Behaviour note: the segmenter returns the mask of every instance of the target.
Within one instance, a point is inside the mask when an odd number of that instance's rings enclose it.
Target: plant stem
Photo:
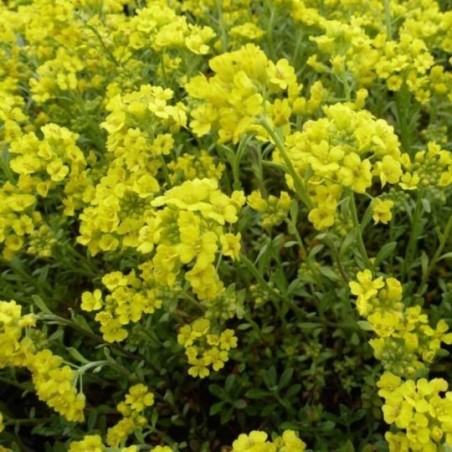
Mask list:
[[[346,272],[341,260],[340,254],[336,246],[331,238],[325,237],[324,241],[330,249],[336,261],[338,268],[340,274],[347,287],[350,280],[350,278]]]
[[[420,286],[418,290],[418,295],[422,296],[427,285],[429,277],[434,268],[436,264],[440,258],[445,246],[446,246],[448,239],[452,233],[452,214],[449,218],[445,228],[444,233],[440,235],[440,242],[438,247],[427,268],[427,271],[423,275]]]
[[[218,22],[220,30],[221,41],[222,47],[222,52],[226,52],[228,47],[228,36],[223,18],[223,4],[222,0],[216,0],[216,5],[218,16]]]
[[[312,209],[312,203],[307,194],[304,187],[304,184],[293,165],[290,159],[287,154],[284,143],[278,133],[274,130],[267,117],[265,117],[260,120],[262,126],[266,129],[270,136],[273,140],[281,155],[289,175],[292,177],[296,192],[301,201],[305,204],[305,206]]]
[[[393,36],[392,29],[392,21],[390,4],[390,0],[384,0],[385,12],[385,18],[386,32],[388,40],[392,40]]]
[[[403,263],[402,273],[405,277],[409,276],[409,268],[415,252],[416,247],[416,243],[419,238],[420,233],[422,229],[421,221],[422,215],[422,207],[423,191],[422,189],[418,189],[415,208],[413,215],[411,219],[411,223],[410,234]]]
[[[120,64],[108,47],[105,43],[102,37],[96,28],[86,23],[85,24],[85,25],[88,29],[92,31],[98,39],[101,45],[112,62],[119,68]]]
[[[353,191],[351,189],[349,192],[349,203],[352,220],[356,235],[357,239],[357,244],[359,253],[362,260],[366,268],[372,269],[372,266],[367,253],[363,239],[361,227],[357,212],[355,200]]]

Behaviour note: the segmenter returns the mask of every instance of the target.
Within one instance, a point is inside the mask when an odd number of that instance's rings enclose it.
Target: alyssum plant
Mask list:
[[[451,334],[452,182],[452,12],[447,1],[401,0],[325,0],[134,0],[6,0],[0,6],[0,301],[0,451],[230,451],[238,452],[355,451],[447,451],[452,445]]]

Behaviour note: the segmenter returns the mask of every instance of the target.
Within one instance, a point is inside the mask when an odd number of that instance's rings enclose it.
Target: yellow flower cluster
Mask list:
[[[255,132],[265,133],[257,124],[263,115],[268,115],[276,126],[288,126],[289,118],[301,88],[296,82],[295,70],[289,63],[287,59],[281,59],[274,63],[268,59],[264,52],[254,44],[247,44],[236,51],[224,53],[213,58],[209,62],[209,66],[215,75],[209,78],[204,75],[193,77],[185,87],[190,96],[195,99],[200,99],[200,103],[191,109],[192,120],[189,125],[197,136],[203,136],[211,132],[218,132],[218,143],[230,142],[237,143],[246,133]],[[270,95],[288,93],[289,99],[276,99],[272,104]]]
[[[238,438],[232,443],[232,452],[302,452],[306,450],[306,445],[297,435],[293,430],[285,430],[280,437],[276,437],[273,441],[269,440],[266,432],[254,430],[248,434],[240,434]]]
[[[77,441],[72,441],[69,445],[69,452],[105,452],[112,449],[103,444],[101,436],[97,435],[86,435],[83,440]],[[149,450],[152,452],[173,452],[172,448],[168,446],[156,446]],[[123,452],[136,452],[140,451],[139,446],[133,445],[132,446],[117,448],[118,451]],[[2,451],[0,445],[0,452]]]
[[[369,269],[357,273],[357,280],[349,283],[351,293],[357,297],[356,306],[360,315],[366,319],[370,328],[378,337],[369,341],[374,351],[375,357],[381,361],[385,369],[397,375],[411,377],[425,371],[425,363],[432,363],[440,348],[442,343],[452,344],[452,333],[447,333],[448,327],[444,320],[440,320],[434,330],[429,324],[427,315],[423,313],[420,306],[405,308],[402,299],[403,295],[401,283],[394,278],[374,277]]]
[[[287,192],[267,196],[267,171],[289,170],[288,187],[302,193],[314,228],[321,231],[335,224],[338,241],[351,228],[343,217],[348,213],[344,195],[365,194],[373,199],[368,212],[376,223],[389,223],[397,197],[373,192],[396,183],[403,189],[449,188],[452,183],[452,162],[446,125],[443,131],[443,148],[425,132],[427,146],[406,139],[409,112],[433,129],[452,103],[452,59],[452,11],[442,11],[438,0],[178,0],[8,0],[0,3],[0,241],[4,259],[11,260],[25,252],[48,259],[58,236],[71,240],[73,227],[79,227],[77,243],[86,247],[94,264],[106,268],[101,287],[81,295],[81,310],[93,313],[106,343],[125,341],[132,327],[167,302],[176,318],[193,320],[179,329],[178,342],[185,351],[191,376],[202,378],[223,369],[238,341],[233,330],[224,328],[226,320],[243,316],[245,293],[255,294],[256,301],[268,299],[264,281],[254,286],[248,277],[234,279],[228,260],[240,261],[242,250],[239,217],[245,203],[258,213],[264,230],[282,224],[293,202]],[[385,420],[403,432],[386,434],[391,450],[434,450],[452,442],[452,396],[444,380],[401,380],[424,374],[444,343],[452,344],[452,336],[444,319],[431,328],[428,317],[419,306],[405,307],[401,282],[364,270],[349,284],[359,313],[376,336],[369,342],[387,372],[379,382]],[[78,374],[35,339],[35,315],[25,315],[15,302],[0,302],[0,367],[22,367],[29,370],[39,398],[69,421],[82,421],[85,398],[73,387]],[[88,436],[70,444],[69,451],[138,450],[138,446],[123,447],[132,433],[147,438],[145,410],[154,404],[154,396],[145,385],[134,385],[117,408],[122,417],[106,434]],[[246,198],[243,192],[223,189],[229,182],[226,166],[214,156],[228,143],[236,144],[246,137],[241,145],[274,144],[273,161],[261,174],[261,187]],[[271,440],[266,433],[255,431],[240,435],[232,446],[232,451],[304,451],[307,445],[291,430]],[[388,122],[394,120],[407,154],[403,154],[391,124],[370,114],[384,114],[387,101],[392,103]],[[250,162],[245,153],[235,160],[234,187],[241,169],[247,174]],[[278,41],[276,34],[286,27],[294,32],[294,40]],[[204,313],[194,321],[192,306]],[[170,451],[169,446],[156,446],[154,452]],[[307,65],[323,75],[303,70]],[[444,246],[441,239],[437,261]],[[267,159],[269,147],[261,154]]]
[[[101,436],[97,435],[86,435],[82,440],[78,441],[72,441],[69,445],[69,452],[105,452],[111,449],[103,444]],[[117,448],[116,450],[123,452],[138,452],[139,449],[138,446],[133,445],[127,447]],[[152,449],[153,451],[156,449]]]
[[[359,86],[368,86],[375,80],[375,65],[378,61],[379,54],[373,45],[373,41],[366,35],[366,30],[375,25],[365,19],[365,15],[337,19],[333,18],[329,19],[320,15],[316,11],[304,17],[300,17],[301,11],[295,10],[293,16],[296,21],[307,21],[310,16],[312,22],[320,29],[321,35],[310,38],[317,45],[318,53],[314,53],[306,62],[318,72],[330,72],[340,78],[345,79],[347,73],[351,73]]]
[[[317,45],[317,51],[310,56],[307,63],[320,73],[328,73],[341,80],[349,94],[352,87],[368,87],[380,80],[384,82],[389,90],[398,91],[406,86],[419,102],[423,104],[429,102],[435,94],[438,98],[448,92],[446,86],[452,81],[452,74],[445,72],[441,66],[435,66],[434,52],[440,49],[449,52],[452,45],[451,29],[452,15],[449,11],[441,12],[437,2],[416,1],[412,2],[389,2],[385,4],[376,0],[339,3],[335,0],[327,1],[327,7],[316,1],[291,0],[291,15],[293,20],[315,28],[318,34],[310,39]],[[449,101],[452,96],[449,91]]]
[[[10,182],[6,182],[0,189],[0,241],[4,246],[2,252],[4,258],[10,260],[21,251],[25,244],[25,239],[26,234],[31,235],[35,229],[35,225],[42,223],[42,217],[38,212],[34,212],[34,208],[36,203],[36,197],[21,190]]]
[[[118,271],[109,273],[103,276],[102,281],[103,285],[107,288],[110,293],[103,298],[102,292],[97,288],[92,292],[83,292],[81,307],[84,311],[95,311],[102,310],[94,317],[100,324],[100,330],[103,334],[103,338],[108,342],[119,342],[123,340],[128,336],[128,332],[124,327],[130,323],[136,323],[142,318],[144,314],[151,314],[157,309],[161,307],[162,301],[157,295],[151,279],[145,278],[147,270],[145,264],[142,268],[141,277],[137,277],[134,270],[126,275]]]
[[[28,361],[28,355],[34,351],[34,347],[32,341],[26,336],[26,328],[35,326],[35,317],[30,314],[22,316],[22,307],[14,301],[7,302],[5,301],[0,301],[0,342],[2,345],[0,348],[0,368],[26,366]]]
[[[124,4],[115,0],[104,2],[95,1],[59,2],[52,0],[37,0],[25,5],[20,5],[17,11],[9,11],[14,7],[2,4],[1,18],[2,41],[7,43],[14,49],[19,49],[20,56],[32,59],[37,66],[36,71],[23,74],[17,71],[15,65],[16,58],[7,58],[9,73],[15,78],[25,79],[29,84],[34,102],[41,105],[60,98],[81,101],[83,95],[103,86],[115,78],[115,83],[131,88],[137,86],[141,78],[139,74],[144,67],[142,55],[150,49],[157,52],[176,50],[190,54],[203,55],[210,51],[209,43],[216,35],[211,27],[192,24],[176,5],[170,7],[166,1],[152,0],[143,7],[135,10],[135,14],[127,15],[123,13]],[[14,46],[16,33],[24,37],[29,45],[22,47]],[[111,77],[117,71],[119,77]]]
[[[427,149],[417,152],[412,160],[405,158],[408,156],[403,156],[402,165],[405,173],[402,175],[400,185],[403,189],[407,190],[425,187],[446,187],[452,184],[452,155],[450,151],[442,150],[440,146],[434,142],[427,143]]]
[[[77,393],[74,384],[76,373],[67,365],[62,366],[63,360],[60,356],[54,355],[49,349],[44,349],[29,357],[27,366],[32,373],[32,378],[38,398],[46,403],[56,411],[70,421],[82,422],[84,418],[83,410],[85,406],[85,396],[81,393]]]
[[[213,13],[217,13],[222,27],[228,30],[228,34],[224,33],[214,46],[218,50],[226,47],[235,48],[243,43],[260,39],[264,35],[264,31],[257,25],[258,17],[252,6],[252,0],[223,0],[221,4],[221,11],[218,7],[216,0],[182,0],[182,10],[191,13],[193,16],[203,20],[208,21]]]
[[[251,208],[259,213],[262,225],[265,229],[269,229],[282,223],[286,217],[291,205],[292,200],[288,193],[284,191],[281,192],[279,197],[272,195],[270,195],[265,199],[259,190],[254,190],[247,198],[247,203]]]
[[[10,153],[13,154],[10,163],[10,167],[15,173],[20,175],[17,186],[26,188],[29,192],[36,191],[38,195],[44,198],[48,196],[49,192],[54,190],[58,184],[64,183],[66,178],[72,178],[76,179],[82,177],[86,166],[86,161],[83,153],[76,143],[78,136],[66,128],[53,124],[48,124],[40,128],[43,138],[39,139],[35,133],[29,133],[22,136],[10,143]]]
[[[109,59],[96,34],[86,27],[85,21],[97,11],[86,8],[81,15],[77,2],[58,2],[51,0],[39,0],[20,5],[5,26],[7,30],[23,37],[28,44],[20,48],[20,54],[22,58],[33,59],[36,68],[33,72],[28,70],[24,73],[14,74],[14,78],[21,79],[29,84],[33,101],[38,104],[43,105],[51,100],[72,98],[74,92],[85,93],[98,86],[105,80],[104,71],[112,68],[112,63]],[[51,114],[56,114],[62,108],[55,107]],[[122,8],[116,8],[116,13],[122,12]],[[107,14],[115,11],[106,9]],[[4,13],[2,9],[2,19]]]
[[[174,145],[174,140],[169,131],[175,132],[186,123],[185,107],[180,103],[173,105],[168,103],[173,95],[172,90],[144,84],[139,90],[122,96],[118,94],[112,97],[106,106],[110,113],[101,125],[108,131],[107,148],[111,153],[111,160],[105,175],[95,187],[95,191],[90,202],[80,216],[81,222],[78,242],[87,246],[93,256],[101,251],[108,252],[138,246],[138,232],[143,225],[146,212],[151,209],[151,201],[160,188],[157,178],[158,171],[165,163],[162,156],[169,154]]]
[[[390,451],[419,451],[434,452],[443,450],[442,446],[452,446],[452,392],[447,390],[449,385],[444,379],[438,378],[430,380],[423,378],[416,381],[410,380],[404,381],[399,377],[390,373],[384,373],[377,383],[379,394],[385,401],[383,408],[384,419],[386,423],[393,424],[400,430],[405,431],[395,433],[387,432],[385,437],[388,442]]]
[[[207,377],[210,373],[209,366],[215,371],[221,370],[228,359],[228,353],[230,349],[237,347],[237,339],[233,330],[227,329],[218,334],[211,332],[212,325],[209,319],[205,318],[199,318],[192,323],[183,326],[179,331],[178,338],[178,342],[185,347],[185,351],[190,367],[188,372],[191,376],[203,378]]]
[[[349,188],[358,193],[364,193],[373,183],[374,176],[379,178],[383,187],[386,183],[397,184],[402,176],[401,154],[397,137],[392,127],[384,120],[376,119],[366,110],[355,111],[349,104],[336,104],[323,108],[326,117],[316,120],[310,120],[305,123],[302,131],[297,131],[286,137],[287,154],[300,178],[307,181],[306,188],[314,205],[309,214],[309,219],[316,229],[322,230],[333,225],[336,213],[344,188]],[[274,151],[274,161],[281,162],[280,151]],[[288,184],[293,187],[293,180],[288,176]]]
[[[167,164],[170,173],[170,177],[172,185],[178,185],[188,180],[199,179],[205,179],[203,178],[220,180],[226,166],[222,163],[217,163],[214,157],[204,150],[197,152],[197,149],[193,149],[190,153],[185,153],[176,159]]]
[[[114,426],[108,429],[106,443],[111,447],[117,447],[124,444],[130,434],[132,434],[135,429],[144,427],[147,423],[146,417],[142,414],[146,408],[152,406],[154,403],[154,395],[144,384],[136,384],[130,388],[128,393],[125,398],[125,401],[119,403],[117,407],[118,410],[123,416]]]
[[[102,441],[102,438],[98,435],[86,435],[82,440],[78,441],[72,441],[69,446],[69,452],[105,452],[106,448]]]
[[[155,51],[159,52],[171,49],[183,49],[195,54],[207,54],[210,50],[209,43],[215,36],[214,30],[210,27],[206,26],[200,26],[189,23],[185,15],[177,13],[174,8],[170,7],[167,1],[157,1],[149,2],[146,7],[138,9],[133,17],[128,20],[124,20],[124,25],[120,28],[122,44],[127,52],[136,51],[152,48]]]
[[[213,263],[218,252],[223,256],[238,260],[240,249],[240,234],[227,233],[229,226],[237,222],[240,209],[246,200],[242,192],[234,191],[230,198],[218,189],[218,182],[214,179],[195,179],[183,183],[165,192],[165,194],[154,199],[151,204],[158,209],[147,212],[144,226],[140,229],[137,249],[145,255],[155,251],[152,261],[154,278],[159,284],[169,287],[173,287],[183,266],[190,265],[190,270],[185,272],[184,277],[200,300],[214,299],[224,288]]]
[[[78,136],[67,129],[54,124],[48,124],[40,128],[43,138],[39,140],[38,135],[32,132],[19,136],[8,144],[11,157],[9,164],[11,169],[18,177],[4,183],[0,189],[0,194],[2,219],[0,221],[0,242],[4,243],[3,255],[6,259],[10,259],[24,247],[28,238],[28,252],[44,257],[49,256],[55,239],[51,230],[44,222],[42,215],[36,207],[39,201],[49,197],[61,196],[58,186],[64,185],[64,192],[66,196],[60,201],[73,213],[74,209],[80,207],[84,196],[89,193],[91,184],[87,182],[86,161],[83,153],[76,143]]]
[[[62,366],[63,358],[53,354],[48,348],[36,352],[36,347],[32,339],[24,335],[24,329],[35,326],[35,316],[31,314],[21,315],[22,307],[13,301],[8,302],[0,301],[0,341],[2,345],[0,349],[0,368],[7,367],[26,367],[32,373],[32,379],[38,398],[46,403],[52,408],[70,421],[82,422],[84,418],[83,410],[85,405],[85,399],[83,394],[77,392],[74,386],[76,374],[68,365]]]

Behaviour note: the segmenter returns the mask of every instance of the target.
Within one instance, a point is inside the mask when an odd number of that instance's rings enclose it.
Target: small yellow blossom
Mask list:
[[[102,293],[99,289],[95,289],[94,292],[84,292],[82,295],[82,301],[81,308],[85,311],[89,311],[87,312],[98,310],[102,308],[103,304]]]
[[[394,202],[390,200],[384,200],[377,198],[372,201],[372,207],[373,215],[372,217],[376,224],[380,223],[387,224],[392,218],[392,214],[391,210],[394,206]]]

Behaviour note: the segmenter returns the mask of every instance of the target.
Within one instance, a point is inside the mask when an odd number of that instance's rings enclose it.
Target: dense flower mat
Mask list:
[[[452,314],[452,16],[450,0],[5,0],[0,3],[0,375],[0,451],[252,451],[256,452],[339,451],[451,451],[452,443],[452,363],[450,357]]]

